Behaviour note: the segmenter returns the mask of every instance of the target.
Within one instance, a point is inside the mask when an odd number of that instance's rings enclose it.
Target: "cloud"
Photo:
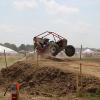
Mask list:
[[[30,9],[28,10],[36,8],[38,4],[37,5],[37,0],[15,0],[13,3],[15,8],[18,10],[23,10],[21,11],[25,10]]]
[[[82,0],[82,2],[86,2],[95,3],[100,3],[100,0]]]
[[[45,8],[47,12],[51,14],[68,14],[75,13],[79,12],[79,8],[71,6],[61,4],[54,0],[15,0],[13,3],[15,8],[22,11],[25,10],[29,10],[33,9],[40,6],[38,5],[41,4],[44,8],[44,10]]]
[[[78,19],[72,21],[67,19],[61,18],[62,19],[58,18],[55,18],[51,20],[51,22],[53,25],[58,26],[63,30],[67,30],[67,32],[72,33],[80,33],[81,34],[94,32],[93,31],[94,28],[93,25],[85,21],[84,22],[81,18],[80,20]],[[58,29],[59,29],[59,28],[58,27]],[[91,29],[92,29],[92,30],[91,31]]]
[[[57,14],[68,14],[75,13],[79,12],[79,8],[70,6],[64,5],[58,3],[54,0],[41,0],[41,1],[44,5],[46,9],[48,12],[48,13]]]
[[[12,33],[16,31],[15,27],[11,25],[7,25],[4,24],[0,25],[0,33]]]
[[[72,28],[72,30],[73,32],[81,34],[87,34],[92,32],[94,30],[90,30],[93,29],[92,25],[86,22],[80,21],[81,22],[71,23],[71,25],[69,25],[71,31]],[[73,27],[71,27],[71,26],[72,26]]]

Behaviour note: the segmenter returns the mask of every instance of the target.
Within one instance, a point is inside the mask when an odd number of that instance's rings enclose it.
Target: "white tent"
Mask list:
[[[17,52],[11,49],[0,45],[0,52],[1,54],[4,53],[4,49],[6,53],[9,54],[17,54]]]
[[[93,56],[95,53],[96,52],[90,49],[87,49],[83,51],[82,54],[86,56]]]
[[[94,51],[90,49],[87,49],[82,52],[84,54],[91,54],[96,53]]]

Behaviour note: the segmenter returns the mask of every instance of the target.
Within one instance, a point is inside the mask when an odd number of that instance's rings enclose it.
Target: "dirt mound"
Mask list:
[[[15,80],[23,79],[29,75],[27,74],[31,74],[30,73],[33,69],[32,65],[33,66],[31,63],[27,63],[20,61],[7,68],[3,68],[1,71],[2,75],[4,78],[9,78],[7,79],[12,80],[17,79]]]
[[[38,67],[35,65],[30,63],[22,62],[24,61],[20,61],[5,69],[4,68],[1,70],[0,77],[0,85],[4,85],[8,83],[13,80],[16,80],[22,83],[22,89],[26,90],[29,93],[33,95],[37,95],[54,96],[62,96],[68,94],[66,93],[75,92],[76,90],[76,75],[74,73],[66,71],[66,72],[63,71],[59,69],[52,67]],[[95,92],[99,91],[100,87],[100,81],[96,79],[97,78],[83,76],[83,82],[82,80],[83,86],[83,91],[92,92],[90,91]],[[7,80],[9,81],[6,81]]]

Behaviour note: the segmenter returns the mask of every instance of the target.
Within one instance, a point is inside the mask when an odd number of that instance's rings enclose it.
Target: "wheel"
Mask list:
[[[75,53],[75,48],[71,45],[69,45],[65,47],[65,54],[70,57],[74,55]]]
[[[56,56],[59,52],[59,46],[57,44],[54,44],[50,45],[50,46],[49,50],[52,56]]]

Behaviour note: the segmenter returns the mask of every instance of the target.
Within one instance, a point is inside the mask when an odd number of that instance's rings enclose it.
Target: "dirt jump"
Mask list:
[[[69,93],[75,93],[77,88],[77,77],[75,76],[79,75],[79,79],[80,81],[80,76],[78,70],[80,69],[76,68],[79,66],[79,61],[66,60],[56,59],[51,58],[53,59],[48,58],[50,59],[43,59],[39,61],[39,65],[38,67],[35,61],[36,60],[30,60],[26,62],[27,61],[19,61],[12,65],[7,68],[3,68],[0,73],[0,87],[7,87],[10,83],[11,81],[15,80],[21,83],[21,89],[24,89],[30,95],[37,96],[54,97],[60,97],[65,96]],[[83,70],[82,78],[82,82],[81,91],[84,93],[96,93],[100,94],[100,79],[98,75],[91,73],[90,74]],[[79,81],[78,85],[80,86],[81,82]],[[86,62],[82,62],[84,66],[85,63]],[[89,67],[90,63],[88,63],[88,65]],[[85,66],[83,69],[87,67]],[[88,70],[88,66],[87,68]]]

